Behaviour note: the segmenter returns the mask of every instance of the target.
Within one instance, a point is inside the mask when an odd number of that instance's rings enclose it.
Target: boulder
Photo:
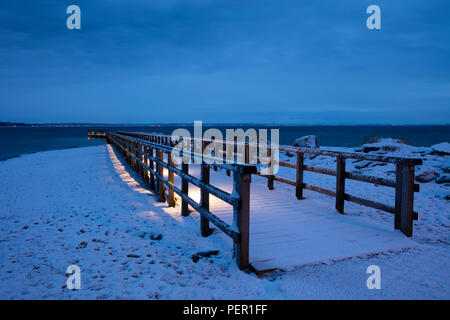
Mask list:
[[[355,168],[357,169],[361,169],[367,167],[371,164],[371,162],[364,160],[362,161],[361,161],[354,165]]]
[[[416,176],[415,179],[417,182],[426,183],[431,181],[435,179],[440,175],[438,171],[436,169],[432,168],[428,168]]]
[[[366,153],[372,152],[375,151],[379,151],[381,148],[382,147],[374,146],[363,146],[363,152]]]
[[[450,155],[450,143],[446,142],[441,142],[443,143],[436,144],[432,146],[431,147],[434,152],[440,155]]]
[[[318,148],[319,146],[318,140],[317,136],[313,135],[306,135],[308,136],[303,136],[299,138],[296,139],[293,144],[294,147],[307,148]]]
[[[440,167],[443,171],[445,173],[450,173],[450,159],[446,159],[440,166]]]
[[[450,183],[450,174],[445,174],[441,176],[436,179],[436,183],[441,184],[446,183]]]

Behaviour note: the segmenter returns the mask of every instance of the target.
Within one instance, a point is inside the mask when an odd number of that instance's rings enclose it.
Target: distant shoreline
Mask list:
[[[83,148],[88,147],[92,147],[90,146],[71,146],[67,147],[64,147],[52,149],[45,149],[38,151],[24,152],[26,153],[17,154],[13,156],[3,157],[5,158],[0,158],[0,162],[2,162],[13,159],[19,158],[25,155],[29,155],[34,154],[51,151],[65,150],[70,149]]]
[[[291,127],[390,127],[388,126],[397,127],[437,127],[435,126],[443,127],[450,126],[450,123],[446,124],[287,124],[265,123],[212,123],[204,122],[202,126],[221,126],[219,127],[228,126],[268,126]],[[64,127],[155,127],[178,126],[192,126],[194,122],[184,123],[161,123],[139,124],[127,124],[93,123],[49,123],[33,124],[9,122],[0,122],[0,128],[5,127],[11,128],[12,127],[53,127],[57,128]]]

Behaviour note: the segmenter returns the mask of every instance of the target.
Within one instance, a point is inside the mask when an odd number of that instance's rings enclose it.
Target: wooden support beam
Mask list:
[[[165,201],[164,184],[162,180],[160,179],[158,179],[158,198],[160,202],[164,202]],[[163,174],[164,170],[162,166],[163,165],[157,164],[157,168],[158,168],[157,172],[161,177],[165,176]],[[163,161],[163,150],[161,149],[157,149],[158,156],[158,160]]]
[[[303,175],[304,169],[303,171],[304,161],[304,154],[302,153],[297,153],[296,173],[296,195],[297,199],[303,199]]]
[[[238,205],[233,207],[233,224],[237,226],[240,236],[239,241],[234,243],[234,255],[238,266],[240,270],[245,269],[249,267],[249,234],[250,212],[250,192],[251,174],[247,173],[241,173],[235,170],[233,177],[233,185],[234,193],[238,193],[240,200]]]
[[[168,203],[169,207],[175,207],[175,203],[174,192],[172,189],[169,189],[169,196]],[[170,184],[174,185],[174,174],[172,170],[168,169],[168,180]],[[176,166],[173,160],[172,159],[172,154],[170,153],[169,152],[167,156],[168,158],[168,164],[171,166]]]
[[[335,206],[337,211],[342,214],[344,211],[345,189],[345,158],[338,156],[337,159],[336,180],[336,197]]]
[[[273,168],[274,162],[272,150],[271,148],[268,148],[268,151],[270,159],[270,166],[269,173],[273,173],[267,176],[268,180],[267,185],[269,190],[273,190],[274,188],[274,181]]]
[[[207,163],[202,163],[201,168],[201,181],[206,184],[209,184],[210,178],[210,167]],[[204,237],[210,235],[211,231],[209,225],[209,220],[202,216],[201,215],[200,222],[201,235]],[[209,192],[205,189],[201,189],[201,198],[200,203],[202,208],[203,208],[207,211],[209,211]]]
[[[188,216],[189,214],[188,203],[183,197],[181,207],[181,212],[182,216]],[[182,177],[182,193],[184,193],[187,197],[189,194],[189,181]],[[186,163],[182,162],[182,172],[186,174],[189,174],[189,167],[188,163]]]
[[[149,165],[152,170],[155,170],[154,163],[155,162],[151,159],[154,157],[155,157],[154,152],[155,149],[153,147],[149,147],[149,154],[150,158],[149,161]],[[151,190],[155,190],[155,179],[154,175],[152,171],[150,171],[150,188]]]
[[[397,164],[396,169],[396,181],[395,204],[395,220],[394,225],[395,229],[400,229],[406,236],[411,237],[413,233],[413,224],[414,214],[413,210],[414,196],[414,165],[409,165]]]
[[[149,147],[145,145],[144,146],[144,163],[147,167],[149,164],[149,157],[148,159]],[[145,183],[149,184],[149,177],[150,171],[144,167],[144,179]]]

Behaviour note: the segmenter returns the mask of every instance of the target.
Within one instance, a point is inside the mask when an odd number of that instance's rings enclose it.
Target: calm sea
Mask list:
[[[342,146],[347,147],[360,145],[375,137],[388,137],[399,138],[414,146],[428,146],[445,141],[450,142],[450,126],[327,126],[284,126],[250,125],[222,126],[214,125],[223,131],[227,128],[239,128],[246,129],[252,127],[257,129],[262,128],[268,129],[275,128],[280,128],[280,144],[292,144],[296,138],[304,135],[313,134],[318,136],[319,144],[323,146]],[[174,129],[181,127],[186,128],[192,132],[192,125],[188,126],[163,125],[165,126],[132,126],[110,127],[0,127],[0,161],[23,154],[49,150],[104,144],[103,139],[88,139],[87,131],[91,129],[100,130],[114,130],[148,132],[156,132],[170,135]],[[208,128],[205,124],[204,131]]]

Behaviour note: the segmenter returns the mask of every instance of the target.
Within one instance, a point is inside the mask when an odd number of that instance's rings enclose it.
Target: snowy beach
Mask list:
[[[417,168],[416,176],[422,174],[423,180],[415,199],[415,210],[419,212],[419,220],[414,222],[414,247],[407,249],[390,251],[280,270],[263,278],[239,271],[232,258],[232,242],[220,232],[203,239],[199,233],[199,215],[193,212],[189,217],[180,217],[179,208],[168,208],[165,203],[159,203],[113,148],[107,145],[35,153],[0,162],[0,299],[438,299],[450,298],[449,203],[450,185],[442,181],[448,174],[450,157],[438,153],[430,147],[411,147],[393,140],[383,140],[360,148],[338,148],[348,151],[386,152],[393,155],[421,157],[425,163]],[[393,191],[380,186],[367,188],[356,181],[348,185],[349,189],[367,197],[393,202]],[[350,203],[350,215],[365,217],[393,228],[392,215]],[[394,176],[391,164],[380,166],[356,161],[348,164],[348,170],[355,170],[377,176]],[[81,268],[82,288],[74,291],[66,289],[66,267],[77,264]],[[369,265],[379,265],[382,273],[381,290],[369,290],[366,285],[367,275],[366,270]],[[333,159],[319,156],[307,161],[320,167],[333,167]],[[314,176],[312,172],[309,178],[326,187],[333,184],[333,178]],[[306,197],[332,203],[329,197],[307,191]],[[207,257],[197,253],[219,250],[218,254]],[[287,154],[281,153],[282,161],[296,161]],[[281,170],[279,175],[289,177],[291,170]],[[263,183],[258,176],[251,183]],[[293,189],[288,186],[275,186],[279,188]]]

